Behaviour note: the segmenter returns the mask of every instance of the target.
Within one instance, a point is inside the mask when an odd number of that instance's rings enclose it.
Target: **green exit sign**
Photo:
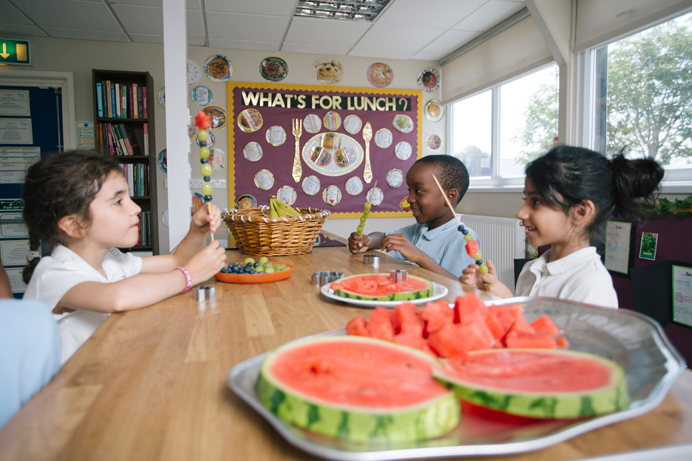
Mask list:
[[[4,64],[21,65],[33,65],[32,44],[30,41],[26,40],[4,39],[0,38],[0,65]]]

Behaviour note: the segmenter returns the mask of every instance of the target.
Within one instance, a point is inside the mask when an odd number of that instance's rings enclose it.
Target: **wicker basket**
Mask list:
[[[236,243],[243,253],[254,256],[293,255],[310,253],[318,237],[319,232],[330,213],[329,211],[310,208],[296,208],[303,216],[289,216],[277,218],[270,218],[268,205],[257,208],[223,210],[222,217],[235,239]]]

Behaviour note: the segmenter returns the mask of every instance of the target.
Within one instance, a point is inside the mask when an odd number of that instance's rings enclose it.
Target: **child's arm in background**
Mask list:
[[[365,234],[358,236],[355,232],[350,234],[348,241],[348,247],[352,254],[355,254],[368,251],[370,249],[379,248],[382,240],[384,238],[384,234],[380,232],[375,232],[365,235]]]
[[[202,248],[208,231],[218,229],[220,222],[220,213],[217,207],[212,205],[210,214],[207,205],[196,212],[192,219],[189,232],[172,254],[142,258],[142,268],[139,274],[114,283],[85,282],[77,284],[65,293],[58,304],[57,313],[62,308],[82,309],[104,312],[120,312],[149,306],[181,292],[187,285],[186,275],[176,267],[184,267],[191,276],[193,286],[205,281],[221,270],[226,261],[225,249],[219,246],[218,241],[213,241],[207,247]]]
[[[444,276],[457,280],[457,276],[449,272],[423,251],[419,249],[403,234],[390,234],[383,238],[380,245],[380,249],[387,252],[393,251],[397,251],[403,255],[407,260],[423,268]]]
[[[488,266],[489,272],[484,275],[480,273],[478,264],[472,264],[462,271],[462,275],[459,279],[462,285],[483,291],[502,298],[509,298],[514,296],[510,289],[497,279],[496,270],[491,260],[485,261]]]

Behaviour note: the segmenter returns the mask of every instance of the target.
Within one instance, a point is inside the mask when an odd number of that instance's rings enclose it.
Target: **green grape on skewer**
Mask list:
[[[363,213],[360,218],[360,222],[357,228],[356,235],[361,236],[363,233],[365,223],[371,209],[372,204],[370,200],[368,200],[365,204]],[[373,187],[373,191],[376,186],[377,182],[376,180],[375,183]],[[372,194],[371,197],[372,199]]]

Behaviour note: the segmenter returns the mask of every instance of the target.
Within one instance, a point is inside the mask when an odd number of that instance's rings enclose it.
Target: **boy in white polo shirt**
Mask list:
[[[408,261],[426,269],[448,277],[458,279],[465,267],[476,262],[466,252],[466,234],[470,234],[474,239],[479,240],[474,231],[467,227],[460,228],[453,213],[436,184],[433,175],[438,179],[450,203],[455,207],[461,200],[469,187],[469,178],[467,170],[461,161],[455,157],[444,155],[432,155],[420,158],[408,171],[406,179],[409,190],[408,201],[417,223],[385,233],[377,232],[359,236],[354,233],[350,235],[348,243],[349,250],[354,254],[373,249],[381,249],[400,259]]]

